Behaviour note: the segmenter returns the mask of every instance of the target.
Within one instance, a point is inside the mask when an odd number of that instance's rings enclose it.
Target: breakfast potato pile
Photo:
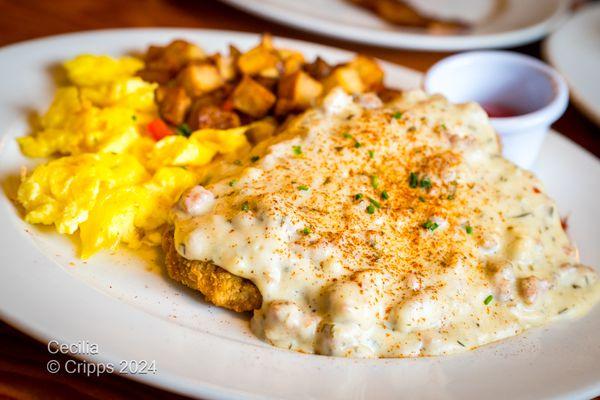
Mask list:
[[[188,42],[177,40],[164,47],[151,46],[145,54],[145,66],[137,75],[147,81],[157,83],[156,100],[160,115],[174,130],[185,131],[207,128],[226,129],[254,123],[253,128],[248,130],[248,138],[255,143],[275,133],[279,123],[289,116],[309,108],[334,87],[340,86],[350,93],[376,92],[386,96],[393,92],[383,86],[384,72],[373,59],[360,55],[350,62],[333,66],[320,58],[308,63],[300,52],[275,48],[269,35],[264,35],[259,45],[244,53],[231,45],[228,54],[207,55],[202,49]]]
[[[252,144],[275,134],[287,117],[311,107],[326,93],[338,85],[351,94],[375,92],[384,97],[397,93],[383,87],[383,72],[376,62],[366,56],[358,56],[350,62],[334,66],[319,58],[309,64],[298,51],[275,49],[269,35],[265,35],[258,46],[244,53],[231,46],[228,54],[207,55],[202,49],[188,42],[176,40],[164,47],[150,46],[143,59],[131,57],[113,58],[102,55],[80,55],[63,63],[69,84],[58,88],[47,112],[38,119],[31,134],[17,139],[22,151],[28,157],[43,157],[51,159],[23,177],[18,192],[18,202],[25,208],[25,221],[55,226],[59,233],[79,236],[81,243],[80,255],[85,259],[102,249],[114,249],[122,242],[135,249],[143,244],[159,245],[162,227],[168,222],[170,208],[187,188],[196,185],[206,173],[206,167],[215,157],[248,152]]]

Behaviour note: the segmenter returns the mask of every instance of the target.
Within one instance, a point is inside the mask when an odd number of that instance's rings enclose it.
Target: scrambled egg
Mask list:
[[[26,210],[25,218],[28,222],[55,226],[59,234],[78,234],[81,241],[81,258],[87,258],[102,249],[113,249],[121,242],[135,249],[143,243],[157,245],[160,241],[160,229],[167,221],[170,208],[184,190],[196,184],[202,175],[201,167],[209,163],[215,155],[233,153],[248,146],[245,135],[246,127],[224,130],[199,130],[188,136],[170,135],[156,141],[145,132],[147,124],[158,117],[154,99],[155,84],[146,82],[134,75],[143,65],[143,61],[130,57],[115,59],[105,56],[81,55],[64,63],[70,85],[58,88],[50,108],[39,120],[35,131],[30,135],[18,139],[22,152],[29,157],[59,157],[41,165],[23,179],[18,192],[18,200]]]

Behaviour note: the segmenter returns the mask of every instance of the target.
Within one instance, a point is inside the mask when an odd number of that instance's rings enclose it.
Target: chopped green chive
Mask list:
[[[469,234],[469,235],[473,233],[473,228],[469,225],[468,224],[465,228],[467,234]]]
[[[381,204],[377,201],[374,199],[370,197],[368,197],[369,202],[375,207],[379,209],[380,207],[381,209]]]
[[[413,172],[411,172],[409,176],[409,186],[412,188],[416,188],[418,185],[418,177],[417,173]]]
[[[310,188],[306,185],[299,185],[298,188],[298,190],[304,191],[308,191],[309,189]]]
[[[441,125],[442,129],[447,130],[447,128],[445,124],[443,122]]]
[[[249,204],[246,200],[241,206],[241,210],[244,211],[248,211],[249,209]]]
[[[452,195],[448,195],[447,198],[449,200],[454,200],[455,196],[454,194],[450,194]]]
[[[493,299],[493,295],[489,295],[485,298],[484,303],[485,305],[489,305],[492,301]]]
[[[366,207],[366,212],[369,214],[373,214],[375,211],[375,207],[371,204]]]
[[[466,347],[461,341],[457,340],[457,342],[460,346],[465,347]]]
[[[354,145],[355,148],[360,148],[362,145],[360,142],[356,141]]]
[[[430,180],[427,176],[420,181],[419,186],[422,188],[428,189],[431,188],[432,185]]]
[[[370,158],[373,159],[374,157],[374,152],[373,150],[369,150],[368,153]]]
[[[133,121],[137,121],[137,116],[136,115],[132,115],[131,118]]]
[[[352,139],[354,137],[347,132],[345,132],[342,134],[344,138],[348,139]]]
[[[305,235],[309,235],[311,232],[310,228],[306,227],[305,226],[301,232]]]
[[[402,117],[403,113],[401,112],[396,112],[391,116],[395,119],[400,119]]]
[[[359,194],[355,194],[354,198],[355,200],[359,200],[363,198],[363,194],[361,193],[357,193]]]
[[[383,200],[388,200],[389,198],[389,193],[388,195],[387,191],[382,191],[380,195]]]
[[[256,156],[252,156],[250,159],[251,162],[255,162],[259,160],[260,158],[259,156],[255,155]]]
[[[176,130],[177,134],[183,136],[188,137],[191,135],[192,131],[189,126],[185,123],[182,124],[178,126],[177,126]]]
[[[237,180],[235,179],[230,181],[228,182],[230,183],[228,183],[230,187],[234,186],[237,182]]]
[[[235,160],[233,163],[236,165],[238,165],[238,166],[242,164],[242,161],[238,159],[239,160]]]
[[[526,212],[521,214],[520,214],[513,217],[511,218],[521,218],[526,217],[532,215],[532,213],[530,212]]]
[[[301,146],[297,145],[296,145],[294,146],[293,147],[293,151],[295,155],[301,155],[302,153],[302,151]]]
[[[379,185],[379,181],[377,176],[376,175],[372,175],[370,178],[371,182],[371,186],[375,189],[377,189]]]
[[[425,202],[425,198],[423,196],[419,196],[418,199],[420,202]]]
[[[439,226],[437,223],[430,220],[427,220],[426,222],[422,224],[422,227],[431,231],[433,231],[439,227]]]

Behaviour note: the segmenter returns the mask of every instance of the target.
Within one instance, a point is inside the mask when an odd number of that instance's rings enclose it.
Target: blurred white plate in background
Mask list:
[[[568,13],[569,0],[500,0],[499,10],[487,20],[466,33],[449,35],[434,35],[423,30],[407,28],[388,23],[369,11],[354,5],[345,0],[220,0],[226,3],[261,17],[310,32],[351,41],[396,48],[449,51],[486,48],[512,47],[534,41],[544,36],[557,26]]]
[[[594,2],[582,7],[577,13],[546,40],[543,47],[545,57],[565,78],[571,89],[571,97],[575,104],[591,119],[600,126],[600,3]]]

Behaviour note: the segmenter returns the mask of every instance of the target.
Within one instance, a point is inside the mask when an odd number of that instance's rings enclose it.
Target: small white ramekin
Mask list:
[[[562,115],[567,107],[569,95],[567,86],[563,78],[553,69],[537,59],[517,53],[502,51],[476,51],[458,54],[444,59],[434,65],[426,74],[424,81],[424,89],[429,93],[441,93],[451,101],[459,103],[473,101],[483,104],[498,104],[507,106],[516,111],[514,116],[489,118],[501,138],[504,156],[523,168],[530,168],[533,164],[552,123]]]

